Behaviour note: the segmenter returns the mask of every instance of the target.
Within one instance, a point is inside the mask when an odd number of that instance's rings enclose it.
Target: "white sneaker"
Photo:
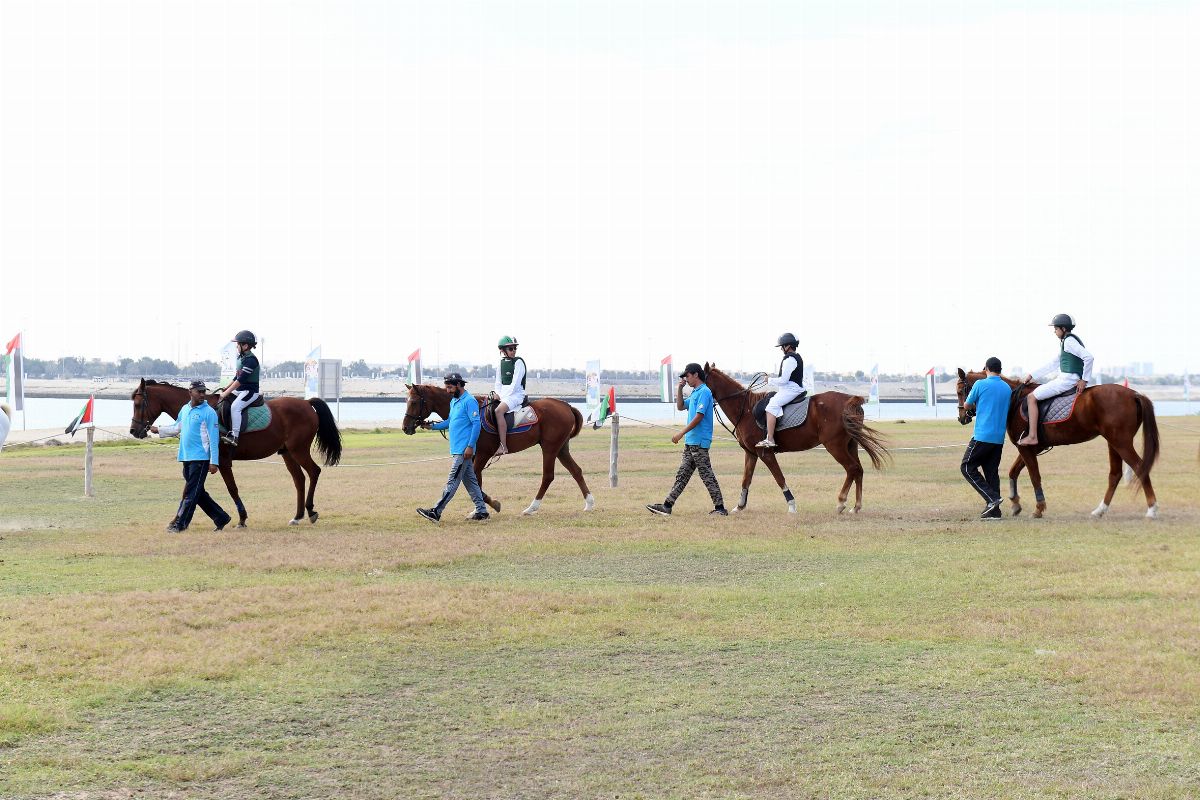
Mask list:
[[[777,447],[776,443],[770,439],[764,439],[755,446],[757,450],[757,448],[766,448],[773,449]]]

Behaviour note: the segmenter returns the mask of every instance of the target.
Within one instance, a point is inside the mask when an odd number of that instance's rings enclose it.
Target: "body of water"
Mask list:
[[[44,429],[65,428],[79,412],[86,401],[78,399],[48,398],[27,398],[23,421],[20,413],[14,413],[14,428]],[[387,422],[395,423],[404,417],[406,405],[403,401],[370,400],[329,404],[341,422],[348,426],[360,427]],[[954,419],[956,415],[955,403],[940,403],[935,409],[920,402],[885,403],[867,410],[867,419],[898,420]],[[673,404],[657,402],[627,402],[623,404],[618,398],[618,410],[630,418],[660,424],[683,424],[686,420],[686,412],[675,411]],[[100,427],[128,430],[133,412],[132,401],[125,399],[97,399],[95,405],[95,422]],[[1178,416],[1200,414],[1200,402],[1161,401],[1154,404],[1158,416]],[[574,406],[587,416],[583,402],[573,402]],[[164,414],[158,422],[167,420]]]

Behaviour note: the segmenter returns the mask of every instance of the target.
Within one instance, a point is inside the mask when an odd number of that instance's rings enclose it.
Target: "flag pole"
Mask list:
[[[94,426],[89,426],[86,431],[86,446],[84,468],[84,497],[94,497],[93,476],[93,456]]]
[[[611,416],[610,457],[609,473],[610,487],[615,488],[618,486],[618,462],[619,440],[619,414],[615,412]]]

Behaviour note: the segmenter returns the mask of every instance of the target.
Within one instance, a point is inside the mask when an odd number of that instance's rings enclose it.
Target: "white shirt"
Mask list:
[[[1092,354],[1082,346],[1076,338],[1069,336],[1065,340],[1063,349],[1067,352],[1078,357],[1083,361],[1084,367],[1083,375],[1075,378],[1081,378],[1090,385],[1092,381],[1092,370],[1094,358]],[[1035,380],[1039,380],[1051,374],[1060,372],[1060,357],[1056,357],[1030,374]]]
[[[1,408],[0,410],[0,449],[1,451],[11,428],[11,421]]]
[[[778,390],[793,390],[798,392],[804,388],[790,379],[791,373],[800,365],[795,354],[788,354],[785,359],[790,362],[790,365],[785,367],[781,370],[784,374],[769,378],[768,385],[774,387]]]
[[[511,383],[507,386],[501,383],[500,374],[498,370],[494,385],[494,391],[501,401],[505,402],[514,397],[523,397],[525,389],[522,385],[526,375],[526,368],[523,360],[518,360],[514,366],[514,371]]]

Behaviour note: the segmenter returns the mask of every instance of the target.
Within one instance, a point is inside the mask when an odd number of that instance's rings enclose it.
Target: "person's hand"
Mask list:
[[[474,454],[474,447],[469,446],[464,449],[463,456],[465,458],[472,458]]]
[[[209,474],[215,474],[219,471],[219,467],[215,464],[209,464],[208,470]]]
[[[681,432],[671,437],[674,444],[678,444],[683,437],[685,435]]]
[[[157,426],[156,426],[151,425],[149,429],[150,433],[158,434],[159,430]]]
[[[1083,392],[1087,385],[1087,381],[1081,379],[1077,381],[1076,388],[1079,393]]]
[[[1033,379],[1031,374],[1026,374],[1026,375],[1023,380],[1023,383],[1027,383],[1025,384],[1031,383]]]
[[[425,429],[430,429],[431,423],[427,420],[421,420],[418,424],[420,428]]]

